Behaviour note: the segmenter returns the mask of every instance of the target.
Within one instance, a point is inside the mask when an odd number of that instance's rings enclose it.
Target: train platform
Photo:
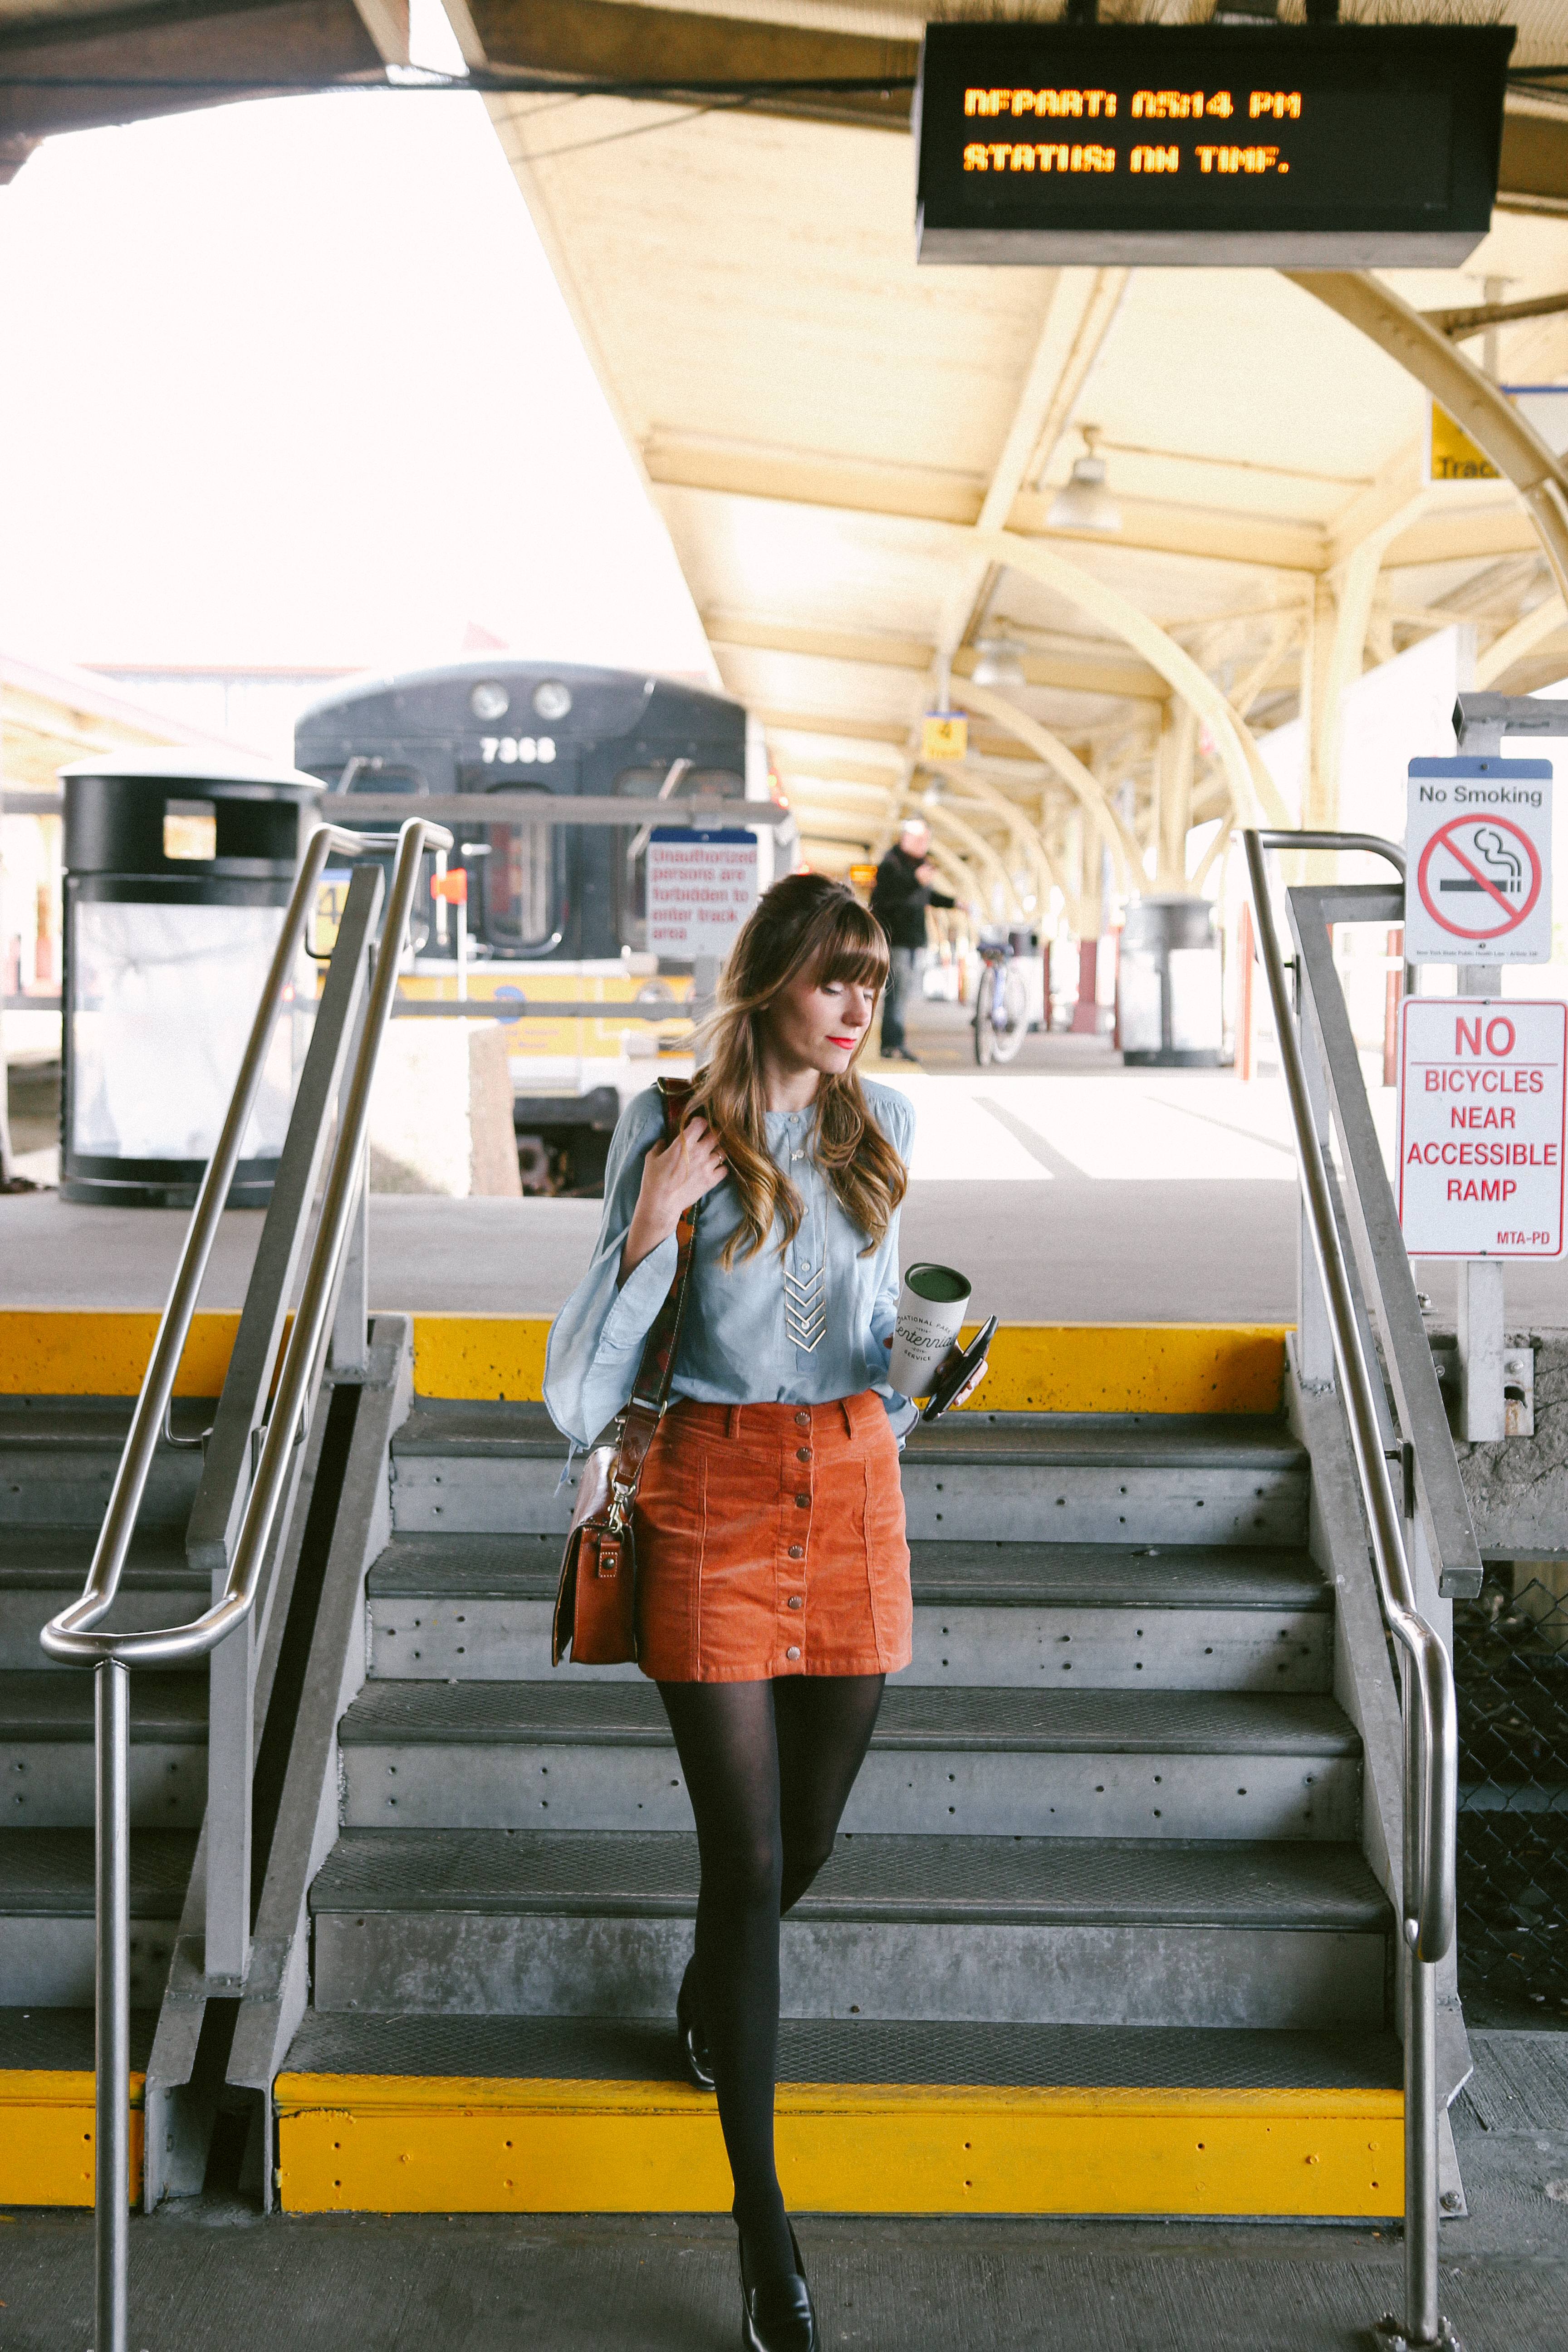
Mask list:
[[[1297,1234],[1294,1155],[1282,1086],[1273,1075],[1242,1086],[1229,1070],[1125,1069],[1104,1040],[1058,1036],[1027,1038],[1013,1066],[976,1069],[964,1021],[936,1006],[915,1032],[921,1065],[869,1063],[868,1072],[908,1091],[920,1114],[912,1181],[903,1212],[903,1257],[960,1264],[972,1277],[977,1305],[1005,1304],[1008,1317],[1041,1322],[1287,1322],[1295,1314]],[[517,1201],[377,1194],[372,1201],[371,1306],[392,1312],[553,1315],[585,1266],[601,1214],[598,1201],[531,1197]],[[154,1309],[163,1304],[187,1221],[184,1212],[71,1206],[47,1190],[0,1198],[0,1305]],[[1544,1262],[1507,1266],[1508,1313],[1519,1328],[1568,1328],[1568,1265]],[[260,1217],[243,1211],[226,1217],[209,1267],[203,1303],[222,1310],[241,1305]],[[1453,1321],[1453,1267],[1423,1261],[1417,1276],[1440,1320]],[[1374,1110],[1391,1129],[1394,1096],[1373,1092]]]
[[[733,2229],[714,2216],[299,2216],[268,2222],[231,2192],[216,2188],[137,2220],[131,2232],[132,2347],[194,2352],[336,2352],[346,2343],[393,2352],[706,2352],[735,2338]],[[828,2346],[865,2352],[946,2352],[982,2346],[1058,2352],[1350,2352],[1400,2296],[1402,2247],[1398,2229],[923,2218],[805,2218],[799,2230]],[[1474,2034],[1475,2074],[1454,2115],[1470,2212],[1442,2226],[1442,2298],[1466,2352],[1544,2352],[1568,2339],[1568,2043],[1558,2034]],[[80,2352],[92,2328],[92,2221],[89,2214],[14,2210],[0,2221],[0,2334],[11,2352]]]

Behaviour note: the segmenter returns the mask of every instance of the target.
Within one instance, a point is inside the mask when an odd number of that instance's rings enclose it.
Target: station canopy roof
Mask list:
[[[1226,711],[1256,737],[1302,714],[1310,743],[1304,818],[1358,823],[1338,801],[1329,706],[1352,677],[1457,623],[1473,633],[1476,685],[1522,692],[1568,673],[1568,614],[1523,500],[1506,480],[1426,481],[1427,394],[1394,356],[1303,287],[1270,270],[915,267],[909,100],[921,19],[897,7],[793,0],[668,8],[615,0],[447,0],[448,15],[612,406],[667,523],[723,685],[758,715],[813,862],[836,870],[878,851],[904,809],[930,809],[942,869],[985,918],[1040,918],[1054,902],[1079,929],[1097,930],[1103,875],[1119,889],[1183,887],[1199,866],[1194,827],[1218,851],[1238,809],[1235,772],[1221,757]],[[1562,94],[1511,88],[1493,231],[1461,271],[1384,273],[1384,282],[1509,384],[1568,384],[1568,0],[1508,0],[1519,66],[1565,62]],[[111,17],[0,2],[0,45],[107,40],[128,57],[180,27],[188,77],[237,58],[250,73],[372,72],[399,44],[393,0],[287,0],[268,10],[121,6]],[[1089,453],[1103,461],[1116,528],[1100,530],[1052,506]],[[920,724],[947,683],[970,728],[962,764],[927,765]],[[1564,307],[1479,328],[1454,313],[1555,296]],[[47,128],[16,88],[5,92],[14,142]],[[1249,751],[1259,806],[1274,789]]]

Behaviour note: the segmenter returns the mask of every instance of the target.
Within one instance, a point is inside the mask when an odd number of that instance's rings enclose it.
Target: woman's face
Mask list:
[[[798,975],[773,997],[765,1016],[770,1040],[781,1064],[795,1070],[814,1069],[825,1075],[846,1071],[872,1018],[878,991],[860,982],[832,982],[821,986],[809,975]]]

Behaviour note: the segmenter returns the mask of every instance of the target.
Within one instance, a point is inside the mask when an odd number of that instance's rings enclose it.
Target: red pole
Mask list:
[[[1096,999],[1099,940],[1080,939],[1079,950],[1079,963],[1078,997],[1071,1025],[1074,1034],[1095,1034],[1098,1027],[1098,1013]]]

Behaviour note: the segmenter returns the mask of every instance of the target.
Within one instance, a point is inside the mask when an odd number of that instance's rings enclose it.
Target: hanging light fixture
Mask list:
[[[1099,428],[1080,427],[1086,453],[1074,462],[1069,480],[1058,494],[1047,511],[1047,528],[1109,532],[1120,531],[1122,520],[1119,507],[1106,487],[1106,462],[1096,454]]]
[[[972,683],[981,687],[1023,688],[1027,682],[1022,658],[1025,648],[1005,635],[979,639],[976,648],[978,656],[972,672]]]

